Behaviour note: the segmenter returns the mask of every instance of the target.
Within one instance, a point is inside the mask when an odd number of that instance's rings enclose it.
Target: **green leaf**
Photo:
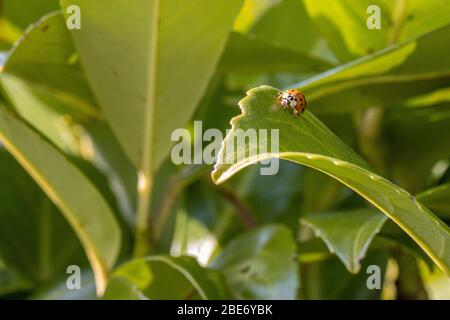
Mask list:
[[[348,2],[350,1],[334,0],[325,2],[305,0],[304,3],[309,16],[315,21],[317,26],[326,37],[331,47],[341,61],[347,61],[370,53],[383,48],[389,43],[389,21],[391,21],[391,14],[395,1],[378,0],[372,1],[367,0]],[[369,29],[366,22],[369,17],[366,9],[372,4],[377,5],[380,9],[380,15],[381,29]]]
[[[19,28],[24,29],[29,25],[37,20],[45,14],[59,9],[58,0],[35,0],[31,1],[25,0],[2,0],[2,13],[5,19]]]
[[[301,116],[295,117],[289,112],[285,112],[276,102],[276,98],[279,94],[279,90],[266,86],[250,90],[247,97],[241,100],[240,104],[243,114],[231,120],[232,128],[223,143],[216,167],[212,174],[213,180],[217,183],[223,182],[240,170],[254,163],[274,157],[295,162],[323,172],[336,179],[356,192],[389,217],[414,239],[438,266],[446,272],[450,274],[450,235],[449,228],[411,195],[404,190],[380,176],[370,171],[366,163],[307,110]],[[252,141],[241,147],[234,152],[227,152],[235,143],[236,137],[240,133],[236,129],[249,130],[268,129],[279,129],[279,152],[270,152],[264,148],[260,150],[258,145],[266,142],[269,147],[271,143],[270,133],[266,141]]]
[[[450,121],[448,104],[444,104],[431,107],[409,109],[406,111],[402,108],[395,108],[386,113],[383,127],[389,159],[390,159],[389,166],[390,174],[408,190],[413,193],[420,191],[428,186],[430,173],[434,165],[439,161],[450,157],[450,144],[446,143],[438,143],[441,141],[448,141],[450,138]]]
[[[305,179],[304,180],[305,169],[289,162],[281,162],[277,175],[267,176],[260,175],[260,167],[256,166],[246,172],[246,176],[243,183],[244,187],[237,191],[237,195],[244,203],[255,217],[258,222],[262,224],[278,222],[290,226],[293,231],[297,229],[297,224],[300,213],[298,209],[298,198],[302,197],[302,193]],[[278,187],[274,188],[275,184]]]
[[[301,219],[302,223],[312,228],[316,236],[322,238],[327,245],[330,251],[335,253],[344,264],[349,271],[353,273],[358,273],[361,267],[360,261],[365,255],[369,246],[375,235],[379,232],[387,217],[373,210],[367,209],[360,209],[358,210],[331,212],[315,213],[307,215]]]
[[[139,189],[136,220],[135,256],[145,256],[148,252],[149,235],[148,214],[151,205],[151,190],[155,173],[168,155],[172,144],[171,137],[174,130],[184,126],[193,114],[205,91],[224,47],[234,19],[243,0],[222,1],[218,3],[207,0],[184,1],[138,0],[131,2],[124,0],[61,0],[64,13],[70,5],[78,5],[83,13],[82,29],[71,31],[81,60],[92,88],[116,137],[130,159],[138,170],[139,182]]]
[[[246,0],[238,16],[235,21],[233,29],[239,32],[247,32],[257,20],[272,7],[280,2],[282,0]]]
[[[420,201],[435,213],[439,216],[444,219],[450,219],[450,184],[447,183],[424,191],[417,195],[416,198]]]
[[[326,210],[328,210],[336,205],[345,195],[345,187],[334,179],[316,170],[308,169],[305,174],[305,178],[303,182],[304,187],[301,212],[305,214],[313,212],[320,212]]]
[[[11,269],[6,267],[0,257],[0,297],[2,298],[7,295],[30,290],[33,288],[33,284],[17,272]]]
[[[441,27],[449,23],[450,21],[450,3],[445,0],[434,0],[428,1],[412,0],[404,1],[404,8],[403,19],[398,38],[399,41],[403,41]]]
[[[81,266],[85,265],[87,261],[78,240],[67,222],[56,208],[34,182],[8,153],[2,148],[0,152],[0,199],[2,205],[0,209],[0,253],[5,263],[11,270],[15,270],[24,278],[36,285],[41,285],[65,276],[67,266],[74,264]]]
[[[58,9],[59,5],[58,0],[36,0],[32,1],[24,0],[2,0],[0,3],[0,22],[1,26],[0,39],[0,49],[9,49],[12,44],[20,38],[22,32],[25,28],[39,19],[43,15]]]
[[[332,65],[320,59],[312,57],[298,50],[273,42],[261,39],[253,35],[246,35],[238,33],[232,33],[226,48],[219,64],[219,70],[229,72],[257,72],[261,73],[268,72],[317,72],[326,70]]]
[[[257,20],[251,27],[247,33],[255,35],[261,38],[296,50],[310,57],[316,57],[336,64],[336,58],[329,48],[326,40],[320,32],[313,20],[307,15],[303,1],[293,0],[281,0]]]
[[[225,44],[228,33],[242,3],[242,0],[214,2],[208,0],[184,1],[137,0],[132,2],[121,0],[62,0],[64,13],[69,5],[78,5],[82,13],[82,28],[72,32],[81,60],[96,96],[119,141],[134,164],[147,175],[155,172],[170,151],[170,137],[173,130],[182,126],[188,121],[204,92]]]
[[[137,176],[133,165],[124,153],[107,124],[99,121],[92,121],[83,125],[92,143],[93,151],[92,158],[88,159],[90,161],[103,172],[108,179],[111,186],[111,190],[115,197],[121,214],[131,230],[135,220],[135,213]]]
[[[72,41],[64,21],[63,16],[59,13],[53,13],[44,17],[29,29],[22,39],[17,43],[9,55],[4,67],[4,72],[10,73],[20,77],[49,91],[63,101],[92,117],[99,117],[100,112],[96,106],[96,103],[92,93],[87,83]]]
[[[333,300],[345,299],[348,300],[367,300],[380,299],[383,290],[372,290],[367,287],[367,280],[370,274],[363,272],[356,274],[352,274],[347,271],[341,262],[337,258],[302,265],[301,270],[303,299],[320,300],[320,299]],[[368,266],[375,265],[380,267],[381,284],[386,284],[385,279],[387,268],[388,255],[384,252],[370,252],[363,261],[362,270],[366,271]]]
[[[108,287],[104,299],[189,299],[193,298],[210,299],[225,299],[230,298],[228,290],[221,276],[217,271],[204,268],[198,265],[195,259],[188,257],[150,256],[149,257],[136,259],[130,261],[121,266],[114,272],[114,276]]]
[[[297,266],[294,260],[295,250],[295,242],[291,233],[287,228],[282,226],[273,225],[256,229],[242,235],[230,242],[212,264],[212,267],[219,269],[225,274],[228,283],[237,299],[295,299],[299,283],[297,272]]]
[[[14,110],[24,119],[28,122],[33,124],[33,126],[54,144],[63,150],[66,147],[61,138],[61,132],[58,127],[58,119],[60,119],[60,115],[49,107],[40,99],[39,99],[25,83],[17,77],[6,74],[0,74],[0,84],[5,94],[5,95],[14,107]]]
[[[332,48],[343,61],[350,60],[358,56],[362,56],[384,48],[388,45],[407,40],[443,26],[450,22],[450,4],[444,0],[423,1],[419,0],[364,0],[356,1],[336,0],[324,1],[305,0],[305,4],[308,14],[315,20],[317,25],[330,42]],[[370,5],[376,5],[380,10],[379,20],[381,25],[381,29],[369,29],[367,23],[372,22],[376,15],[373,11],[367,12]]]
[[[97,289],[100,294],[106,285],[108,270],[112,268],[116,260],[120,248],[121,234],[117,223],[111,210],[98,191],[80,171],[77,167],[73,164],[51,144],[30,128],[4,107],[0,105],[0,141],[32,177],[61,211],[69,222],[79,238],[89,259],[96,278]]]
[[[176,213],[173,237],[171,240],[171,253],[177,255],[187,255],[195,257],[201,264],[207,264],[210,260],[212,255],[219,245],[219,240],[214,232],[218,227],[223,218],[224,210],[214,189],[211,189],[210,186],[204,183],[195,183],[184,190],[183,199],[181,206]]]
[[[409,97],[416,96],[435,89],[446,87],[449,80],[445,80],[450,76],[450,63],[447,58],[450,54],[450,46],[446,41],[442,41],[450,31],[450,24],[444,27],[426,34],[416,39],[383,50],[329,70],[292,86],[305,92],[310,107],[319,112],[346,112],[357,109],[362,109],[380,105],[385,106]]]
[[[60,149],[66,152],[78,153],[79,147],[75,142],[76,141],[73,123],[78,119],[79,113],[75,112],[63,104],[52,95],[42,91],[36,90],[36,88],[19,78],[10,74],[0,74],[0,88],[5,98],[17,113],[34,128],[47,138],[56,146]]]

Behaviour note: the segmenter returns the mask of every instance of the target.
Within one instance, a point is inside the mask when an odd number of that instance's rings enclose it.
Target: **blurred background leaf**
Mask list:
[[[295,243],[289,230],[284,227],[274,225],[256,229],[242,235],[231,242],[224,249],[220,255],[213,261],[212,266],[222,271],[225,275],[228,285],[234,293],[237,299],[294,299],[299,285],[298,272],[295,262]]]
[[[374,237],[380,230],[387,217],[382,215],[378,212],[366,209],[361,209],[351,211],[314,213],[304,216],[301,221],[306,225],[313,229],[316,236],[321,238],[327,245],[330,251],[335,253],[344,264],[349,271],[353,273],[358,273],[361,267],[359,262],[364,257],[369,246]]]
[[[176,258],[165,256],[154,256],[150,257],[132,260],[121,266],[114,273],[114,277],[111,282],[105,295],[104,299],[213,299],[225,299],[230,298],[229,291],[218,272],[200,267],[194,259],[189,257],[180,257]]]

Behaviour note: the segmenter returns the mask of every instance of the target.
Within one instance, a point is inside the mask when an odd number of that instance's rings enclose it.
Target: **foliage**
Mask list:
[[[450,6],[447,0],[327,0],[191,0],[32,0],[0,0],[0,297],[36,299],[340,299],[450,298],[450,187],[450,63]],[[202,141],[194,121],[201,121],[204,130],[219,129],[225,139],[214,163],[175,164],[171,158],[173,130],[184,129],[195,136],[186,143],[193,158],[213,140]],[[279,129],[279,150],[266,150],[253,141],[229,153],[239,130]],[[285,87],[305,92],[308,110],[297,117],[280,107],[276,98]],[[366,284],[368,267],[380,266],[383,288],[371,291]],[[67,266],[78,265],[81,271],[81,290],[67,289]],[[368,5],[379,5],[382,29],[371,30],[366,25]],[[68,30],[66,22],[74,14],[68,8],[76,4],[81,10],[81,29]],[[278,174],[269,176],[259,174],[268,159],[279,159]],[[271,135],[262,142],[272,143]]]

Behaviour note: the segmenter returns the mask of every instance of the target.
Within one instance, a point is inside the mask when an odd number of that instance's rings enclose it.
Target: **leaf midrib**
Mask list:
[[[157,80],[158,45],[160,24],[160,0],[154,0],[153,4],[150,29],[151,29],[149,44],[149,57],[147,73],[147,91],[144,109],[144,125],[142,143],[141,147],[142,153],[139,160],[138,175],[138,184],[137,188],[138,194],[136,218],[136,237],[134,251],[134,256],[139,257],[145,255],[148,250],[148,236],[149,232],[148,219],[150,207],[152,185],[154,166],[154,143],[155,121]]]
[[[141,161],[141,168],[146,176],[150,176],[153,169],[153,160],[152,162],[153,148],[154,121],[156,106],[157,71],[158,51],[157,45],[159,40],[159,31],[160,25],[159,21],[160,13],[160,0],[154,0],[153,13],[151,18],[152,24],[149,46],[150,50],[149,54],[148,81],[148,90],[146,100],[143,145],[143,151]]]

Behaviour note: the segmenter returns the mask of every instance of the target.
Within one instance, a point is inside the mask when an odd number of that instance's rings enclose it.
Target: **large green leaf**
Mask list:
[[[95,275],[98,293],[102,292],[106,284],[109,269],[114,266],[120,247],[120,230],[111,210],[99,192],[80,171],[77,167],[73,164],[51,144],[20,120],[3,106],[0,107],[0,139],[2,143],[39,185],[65,216],[78,236],[89,259]]]
[[[63,11],[70,5],[79,5],[82,13],[82,28],[72,32],[82,62],[95,94],[121,144],[135,164],[145,174],[154,173],[169,152],[171,143],[170,137],[173,130],[183,126],[191,116],[196,106],[200,100],[222,51],[234,18],[241,6],[242,0],[214,2],[207,0],[183,1],[137,0],[132,2],[125,0],[62,0]]]
[[[99,111],[95,104],[95,100],[88,86],[72,41],[64,20],[60,13],[52,13],[42,18],[39,22],[32,26],[19,42],[15,46],[9,55],[4,67],[4,72],[11,73],[20,77],[49,91],[53,94],[73,107],[93,117],[99,117]]]
[[[323,172],[338,180],[352,189],[388,216],[416,241],[441,269],[448,273],[450,272],[450,229],[431,212],[406,191],[380,176],[370,171],[366,163],[308,111],[304,112],[300,117],[295,117],[290,113],[285,111],[275,102],[280,90],[266,86],[250,90],[247,97],[241,100],[240,104],[243,114],[231,120],[232,128],[224,141],[215,169],[212,174],[213,180],[217,183],[223,182],[245,167],[254,163],[271,158],[278,158],[299,163]],[[254,141],[236,149],[235,144],[238,133],[237,129],[247,130],[274,129],[279,129],[279,152],[268,151],[272,142],[270,135],[261,141]],[[233,144],[235,152],[227,152]],[[264,146],[266,141],[268,147],[259,149],[259,145]]]
[[[55,207],[34,182],[22,169],[3,147],[0,151],[0,200],[2,204],[0,208],[0,253],[6,265],[29,281],[37,285],[41,285],[64,277],[68,266],[74,264],[82,266],[87,262],[79,242],[69,225]]]
[[[228,284],[238,299],[295,299],[299,283],[296,264],[294,261],[295,249],[295,243],[291,233],[286,227],[272,225],[253,230],[240,236],[228,244],[214,262],[213,260],[212,266],[220,270],[225,274]]]
[[[319,112],[343,112],[356,109],[361,109],[373,106],[388,105],[400,100],[427,92],[431,90],[448,86],[448,79],[450,75],[450,64],[447,58],[450,53],[450,42],[445,40],[450,31],[450,24],[439,29],[426,34],[416,39],[383,50],[329,70],[292,86],[300,89],[306,93],[310,106]]]
[[[169,153],[172,144],[171,135],[174,130],[183,126],[189,120],[206,89],[224,47],[234,19],[243,0],[222,1],[218,3],[207,0],[184,1],[136,0],[132,2],[125,0],[61,0],[63,12],[71,5],[78,5],[82,13],[82,28],[72,32],[81,61],[85,69],[93,91],[121,145],[138,170],[139,177],[135,251],[135,256],[142,256],[148,253],[149,232],[148,219],[154,175]]]
[[[373,210],[367,209],[361,209],[357,210],[333,212],[313,213],[302,218],[301,222],[312,228],[315,234],[322,239],[327,245],[330,251],[335,253],[344,264],[349,271],[353,273],[358,273],[361,267],[360,260],[364,257],[371,242],[375,235],[379,232],[387,217]]]
[[[110,283],[104,298],[107,299],[194,299],[225,299],[230,298],[229,292],[221,276],[217,271],[204,268],[198,265],[195,259],[188,257],[151,256],[132,260],[119,267],[114,273],[114,276]]]

